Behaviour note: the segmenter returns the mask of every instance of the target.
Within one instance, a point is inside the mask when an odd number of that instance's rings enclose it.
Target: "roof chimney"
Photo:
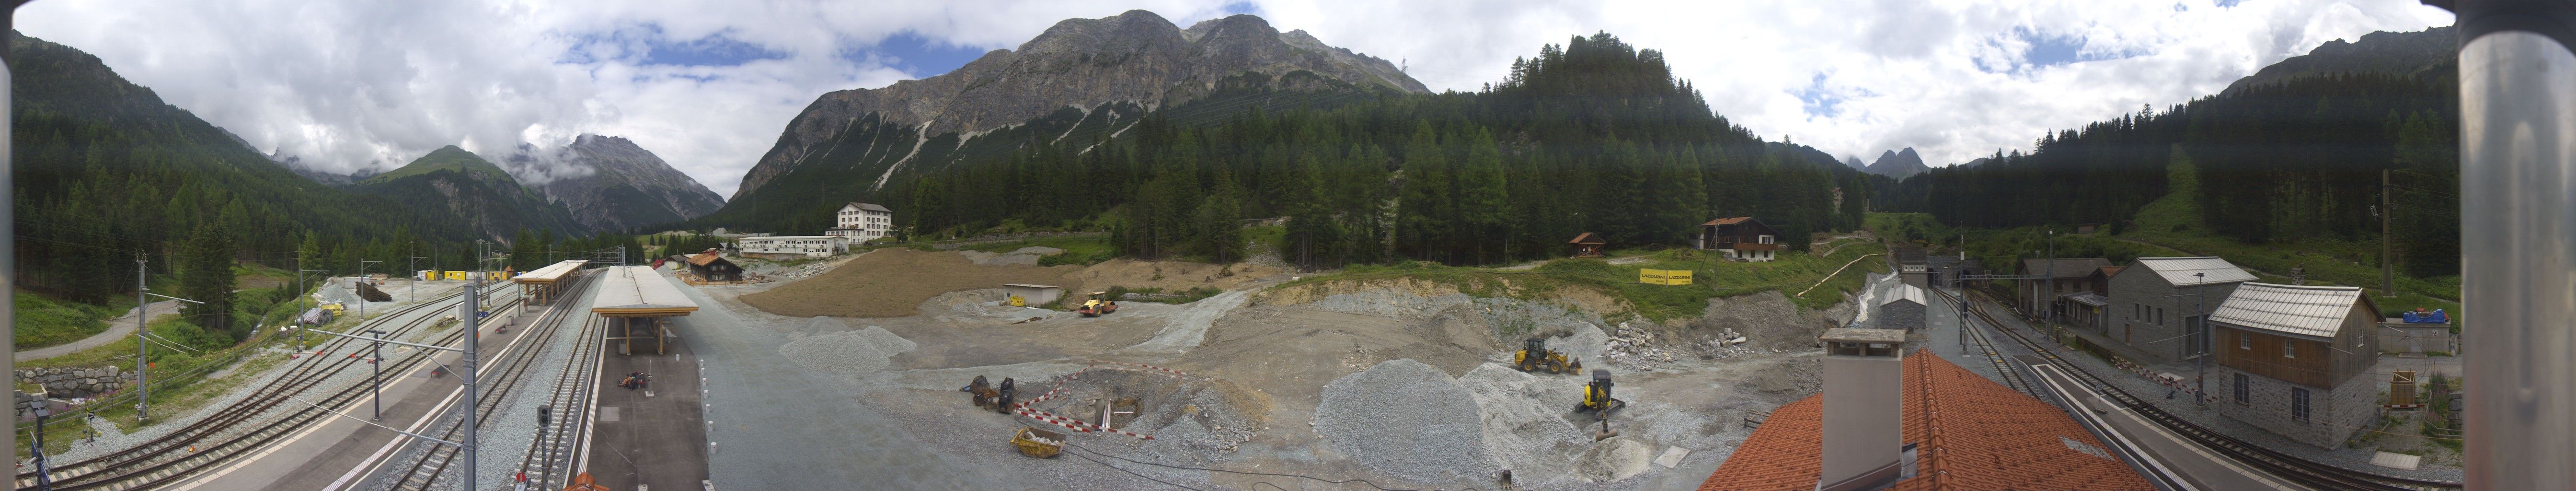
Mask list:
[[[1902,346],[1906,337],[1903,330],[1831,328],[1820,337],[1828,349],[1824,361],[1822,469],[1817,491],[1842,491],[1877,489],[1893,483],[1900,477],[1902,414]]]

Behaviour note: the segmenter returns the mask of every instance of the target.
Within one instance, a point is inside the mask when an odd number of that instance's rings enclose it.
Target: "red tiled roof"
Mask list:
[[[2069,448],[2068,440],[2101,449],[2104,445],[2059,408],[1986,379],[1920,349],[1904,361],[1903,441],[1918,444],[1917,477],[1897,481],[1888,489],[1904,491],[1929,490],[2012,490],[2021,489],[2150,490],[2155,489],[2124,463]],[[1821,475],[1822,395],[1814,395],[1780,407],[1698,488],[1702,490],[1812,490]]]

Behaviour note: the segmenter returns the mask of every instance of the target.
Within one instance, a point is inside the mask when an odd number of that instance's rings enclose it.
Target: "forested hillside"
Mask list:
[[[2376,240],[2381,226],[2374,211],[2390,211],[2401,265],[2409,274],[2428,277],[2457,274],[2458,198],[2457,134],[2456,71],[2447,60],[2437,67],[2400,74],[2377,72],[2319,74],[2245,86],[2158,112],[2149,110],[2041,137],[2030,154],[2002,154],[1975,168],[1943,168],[1909,179],[1880,195],[1878,211],[1926,211],[1945,224],[1984,227],[2102,223],[2120,232],[2144,205],[2166,194],[2167,166],[2186,161],[2198,170],[2198,219],[2214,233],[2252,244],[2297,239]],[[2383,169],[2393,174],[2392,210],[2379,210]],[[2438,39],[2390,36],[2371,38],[2384,41]]]
[[[1328,265],[1407,259],[1483,264],[1562,253],[1566,239],[1585,231],[1604,233],[1615,246],[1684,245],[1697,224],[1718,216],[1755,215],[1801,240],[1808,232],[1856,228],[1864,200],[1861,174],[1810,148],[1766,142],[1712,112],[1688,82],[1674,79],[1658,51],[1637,49],[1605,33],[1544,47],[1536,57],[1517,61],[1510,77],[1481,92],[1382,96],[1328,106],[1260,103],[1267,98],[1216,98],[1152,113],[1108,138],[1026,138],[1020,149],[990,158],[970,159],[881,193],[917,233],[932,236],[972,233],[999,226],[1092,227],[1110,230],[1122,253],[1151,257],[1189,255],[1228,260],[1241,219],[1288,217],[1287,259],[1305,264]],[[1838,209],[1833,197],[1838,186],[1854,197]],[[1193,118],[1214,106],[1228,116]],[[1246,85],[1247,96],[1266,96],[1257,85]]]
[[[398,274],[408,267],[470,267],[473,233],[459,220],[427,208],[325,186],[301,176],[262,155],[230,133],[160,99],[149,89],[128,83],[94,57],[73,48],[12,33],[11,49],[16,273],[21,291],[97,306],[134,295],[137,255],[147,260],[156,285],[175,278],[180,287],[155,291],[209,302],[209,307],[187,309],[190,321],[210,332],[204,346],[213,347],[246,336],[267,303],[294,296],[293,291],[258,289],[236,295],[235,271],[258,267],[325,270],[338,276],[360,272],[360,260],[374,261],[364,272]],[[558,248],[624,243],[621,237],[555,241]]]

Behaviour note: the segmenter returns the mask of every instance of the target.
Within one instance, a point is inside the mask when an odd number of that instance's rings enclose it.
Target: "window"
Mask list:
[[[2233,398],[2235,403],[2241,406],[2249,405],[2249,379],[2245,374],[2239,373],[2233,375]]]
[[[2240,350],[2250,350],[2252,347],[2251,340],[2251,336],[2246,334],[2234,334],[2240,340]]]
[[[2282,343],[2283,349],[2283,358],[2295,358],[2295,341]]]
[[[2292,401],[2291,414],[2294,420],[2304,423],[2310,421],[2310,401],[2309,390],[2302,388],[2291,388]]]

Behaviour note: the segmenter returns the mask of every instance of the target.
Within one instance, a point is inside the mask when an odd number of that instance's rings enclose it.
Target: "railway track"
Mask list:
[[[1963,337],[1973,342],[1977,349],[1983,352],[1989,362],[2004,380],[2006,385],[2016,391],[2035,397],[2042,397],[2034,386],[2015,368],[1987,334],[1962,322],[1959,327]],[[1953,299],[1951,305],[1960,305]]]
[[[2279,452],[2220,433],[2165,411],[2160,407],[2107,382],[2080,366],[2068,363],[2054,352],[2007,325],[1997,321],[1985,311],[1982,304],[1970,304],[1969,313],[2030,351],[2054,364],[2083,383],[2143,417],[2212,450],[2285,479],[2322,490],[2425,491],[2462,490],[2461,483],[2412,479],[2385,475],[2318,462]],[[1939,292],[1955,303],[1959,300],[1945,291]]]
[[[560,302],[529,327],[528,339],[523,341],[493,368],[497,373],[483,374],[478,371],[478,396],[472,415],[478,424],[487,423],[503,406],[508,397],[542,361],[552,359],[546,349],[561,332],[562,322],[584,311],[574,306],[583,305],[591,293],[587,287],[593,279],[585,275],[572,287],[583,294],[572,303]],[[406,491],[428,491],[461,453],[461,448],[450,445],[428,445],[419,459],[412,461],[387,489]],[[595,373],[595,367],[576,361],[583,357],[582,347],[598,347],[592,340],[601,337],[593,317],[581,315],[585,320],[576,336],[576,352],[556,382],[556,395],[549,401],[562,403],[564,386],[580,373]],[[436,436],[439,440],[460,441],[464,430],[462,417],[450,422],[440,422]]]
[[[50,469],[51,488],[58,490],[97,489],[116,491],[146,487],[180,479],[258,448],[306,426],[325,415],[321,409],[297,401],[299,395],[315,389],[342,371],[360,365],[365,360],[355,357],[310,356],[254,390],[252,394],[168,434],[132,448]],[[465,292],[457,292],[395,311],[376,326],[428,309],[455,306]],[[367,384],[353,383],[311,402],[332,406],[354,401],[369,393]],[[442,318],[433,312],[418,316],[387,332],[394,338],[412,334]],[[416,352],[386,367],[399,374],[429,359],[425,353]],[[354,339],[334,337],[320,351],[333,352],[358,348]],[[34,472],[19,473],[15,487],[32,490],[40,486]],[[469,329],[454,329],[444,338],[453,339]],[[485,294],[508,291],[500,285],[484,290]],[[521,301],[515,297],[504,304],[505,309]],[[274,410],[287,411],[283,417],[273,416]]]
[[[582,330],[574,345],[565,369],[559,376],[547,405],[553,408],[551,421],[541,427],[539,436],[531,442],[529,449],[517,471],[528,478],[534,489],[558,489],[568,484],[575,471],[572,467],[584,438],[579,432],[589,420],[595,393],[600,381],[598,377],[599,363],[604,353],[605,332],[602,318],[586,316]]]

